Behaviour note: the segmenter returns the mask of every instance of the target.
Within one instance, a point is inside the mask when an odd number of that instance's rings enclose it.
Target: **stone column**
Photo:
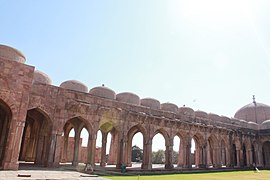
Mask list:
[[[106,133],[102,132],[102,140],[101,155],[101,160],[100,165],[101,167],[105,167],[106,165],[106,152],[107,138],[108,133]]]
[[[263,161],[263,157],[262,144],[260,143],[258,143],[257,148],[257,154],[256,152],[257,158],[257,167],[263,167],[264,165]]]
[[[240,166],[241,157],[240,159],[241,155],[240,149],[236,148],[237,162],[237,167],[241,167]]]
[[[206,168],[208,166],[207,159],[207,142],[205,142],[204,145],[202,145],[201,149],[202,153],[201,151],[202,155],[201,154],[202,157],[202,163],[198,166],[201,168]]]
[[[185,162],[185,157],[184,159],[186,152],[186,148],[183,148],[186,146],[184,142],[182,142],[185,140],[182,140],[181,142],[180,140],[179,151],[178,158],[178,162],[177,167],[182,167],[183,169]]]
[[[75,135],[74,140],[75,138],[74,147],[74,151],[72,164],[73,166],[77,166],[78,164],[79,149],[79,145],[80,137],[78,131],[78,129],[75,130],[74,128],[75,132]]]
[[[64,136],[64,144],[63,142],[64,145],[62,153],[62,162],[65,163],[68,161],[67,156],[68,142],[68,140],[69,138],[67,133],[65,133]]]
[[[87,151],[88,149],[87,164],[90,164],[93,168],[95,165],[95,161],[96,145],[96,133],[92,136],[89,135],[88,144]]]
[[[143,154],[143,158],[142,169],[151,170],[152,168],[152,139],[148,140],[144,142]]]
[[[122,132],[118,132],[122,134],[120,136],[119,134],[119,139],[118,148],[116,149],[118,149],[117,153],[118,151],[118,156],[117,161],[116,168],[120,169],[122,165],[123,163],[124,165],[125,159],[125,153],[127,141],[125,137],[123,137]]]
[[[172,160],[173,148],[173,140],[168,140],[170,141],[166,144],[165,157],[165,169],[171,169],[175,168],[173,166]]]
[[[19,163],[18,163],[20,148],[22,138],[24,127],[24,122],[19,121],[18,123],[16,120],[17,119],[12,119],[10,123],[10,128],[8,133],[6,145],[5,150],[5,154],[2,165],[4,169],[9,170],[7,169],[14,170],[18,169]],[[16,137],[15,135],[16,133]]]
[[[189,137],[187,137],[186,144],[186,148],[185,146],[186,150],[185,162],[185,166],[183,167],[188,168],[192,168],[191,155],[191,138]]]

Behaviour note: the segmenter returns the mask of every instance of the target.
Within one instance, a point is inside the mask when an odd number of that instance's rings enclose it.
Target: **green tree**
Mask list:
[[[135,144],[132,148],[132,162],[141,162],[143,157],[143,150],[137,146]]]
[[[156,152],[152,152],[152,163],[155,164],[164,164],[165,162],[165,154],[164,150],[159,150]]]

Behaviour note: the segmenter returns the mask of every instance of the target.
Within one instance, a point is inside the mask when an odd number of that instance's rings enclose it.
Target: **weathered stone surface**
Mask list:
[[[146,98],[141,100],[138,96],[132,93],[120,93],[116,95],[114,91],[104,87],[95,87],[88,92],[88,88],[83,84],[77,81],[66,81],[58,87],[51,85],[46,75],[34,72],[34,67],[17,62],[19,57],[12,55],[5,55],[0,51],[0,97],[0,169],[18,169],[18,160],[35,162],[34,165],[52,167],[57,166],[61,163],[69,162],[75,166],[82,162],[95,166],[96,158],[100,161],[100,165],[113,164],[119,169],[122,164],[131,165],[131,158],[132,138],[136,133],[141,132],[144,138],[144,146],[142,162],[142,168],[150,170],[152,166],[152,139],[158,133],[163,134],[165,141],[165,168],[169,169],[173,168],[172,161],[173,140],[175,136],[180,137],[179,155],[177,165],[182,168],[192,168],[192,166],[203,168],[240,167],[251,167],[254,163],[258,166],[270,167],[270,142],[270,126],[267,118],[270,111],[266,105],[256,104],[256,108],[248,106],[237,112],[236,118],[231,118],[194,110],[188,107],[182,107],[169,103],[160,104],[158,100]],[[82,147],[80,136],[84,127],[89,134],[87,147]],[[102,147],[98,151],[96,147],[97,133],[100,129],[102,136]],[[192,138],[195,144],[195,154],[191,153]],[[110,146],[108,161],[106,163],[106,149]],[[108,132],[112,136],[111,144],[107,143]],[[74,128],[75,138],[70,138],[69,133]],[[265,119],[262,123],[255,123],[254,119],[258,121]],[[252,114],[254,109],[258,115]],[[18,53],[11,48],[12,52]]]

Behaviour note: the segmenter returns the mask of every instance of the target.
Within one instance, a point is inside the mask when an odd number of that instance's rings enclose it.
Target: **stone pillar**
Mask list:
[[[75,132],[75,135],[74,140],[75,138],[74,147],[74,151],[72,164],[73,166],[77,166],[78,164],[79,149],[79,145],[80,137],[78,131],[78,129],[75,130],[74,128]]]
[[[184,167],[185,161],[185,157],[184,159],[186,152],[186,148],[183,148],[186,146],[184,142],[184,140],[182,140],[181,142],[180,140],[179,151],[178,158],[178,162],[177,167]]]
[[[152,139],[148,140],[144,142],[143,154],[143,158],[142,169],[151,170],[152,168]]]
[[[260,143],[258,143],[257,148],[257,153],[256,151],[257,160],[256,158],[257,162],[257,167],[263,167],[264,165],[263,161],[263,157],[262,144]]]
[[[236,147],[237,163],[237,167],[241,167],[240,166],[241,157],[240,159],[241,155],[240,149],[239,149]]]
[[[202,144],[201,150],[202,162],[199,166],[200,168],[204,168],[208,167],[207,158],[207,142],[205,142],[203,146]]]
[[[174,168],[172,160],[173,148],[173,140],[168,140],[170,141],[166,144],[165,157],[165,169],[172,169]]]
[[[10,123],[10,128],[8,134],[5,151],[5,154],[4,159],[2,164],[3,168],[9,170],[7,169],[13,170],[18,169],[19,164],[18,162],[20,149],[21,141],[23,133],[24,127],[24,122],[19,121],[18,123],[15,119],[12,119]],[[16,133],[16,137],[15,135]]]
[[[89,135],[88,143],[88,147],[87,148],[88,152],[87,163],[91,165],[93,168],[95,165],[95,161],[96,145],[96,133],[92,136]]]
[[[188,168],[192,168],[191,155],[191,138],[189,137],[187,137],[186,144],[186,148],[185,146],[186,150],[185,162],[185,166],[183,167]]]
[[[36,153],[35,164],[40,165],[45,165],[43,161],[42,162],[42,157],[44,152],[43,151],[44,145],[43,147],[44,143],[44,135],[40,135],[38,138]]]
[[[64,143],[63,141],[64,144],[62,154],[62,162],[65,163],[68,161],[67,156],[68,142],[68,140],[69,138],[67,133],[65,133],[64,136]]]
[[[46,148],[49,150],[48,155],[47,166],[50,167],[58,167],[61,159],[61,145],[63,144],[62,141],[62,137],[61,133],[54,132],[51,136],[49,143],[49,148]]]
[[[106,150],[107,138],[107,134],[109,133],[106,133],[102,132],[102,140],[101,155],[101,160],[100,165],[101,167],[105,167],[106,165]]]
[[[123,163],[124,165],[125,159],[125,153],[127,141],[125,137],[123,137],[122,132],[121,133],[120,131],[121,135],[119,135],[119,139],[118,148],[116,149],[118,149],[117,153],[118,151],[118,156],[117,161],[116,168],[120,169],[122,165]]]

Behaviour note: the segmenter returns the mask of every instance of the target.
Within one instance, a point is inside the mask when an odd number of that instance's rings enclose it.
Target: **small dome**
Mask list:
[[[47,84],[51,84],[52,81],[51,80],[48,75],[40,71],[36,70],[34,72],[33,83],[37,82],[40,83]]]
[[[145,99],[141,99],[141,106],[144,106],[149,107],[153,109],[160,109],[160,102],[158,100],[151,98],[143,98]]]
[[[208,116],[209,119],[213,121],[221,121],[221,117],[218,115],[213,113],[209,113]]]
[[[260,124],[266,120],[270,119],[270,106],[260,103],[258,103],[254,101],[254,102],[247,105],[243,107],[236,112],[234,116],[235,118],[242,119],[248,121],[254,122]]]
[[[260,126],[260,129],[270,129],[270,120],[268,120],[264,121]]]
[[[205,118],[209,117],[208,116],[208,114],[207,113],[203,111],[198,110],[196,111],[195,112],[195,116]]]
[[[178,109],[178,113],[186,115],[194,115],[194,110],[191,108],[184,106],[179,108]]]
[[[223,123],[228,123],[226,124],[230,123],[231,119],[230,118],[225,116],[221,116],[220,118]]]
[[[116,95],[114,91],[104,86],[98,86],[100,87],[95,87],[90,90],[89,93],[93,95],[105,98],[111,99],[115,99],[116,97]]]
[[[120,93],[116,95],[116,100],[121,102],[133,104],[138,105],[140,105],[140,97],[137,95],[133,93],[127,92],[122,92],[124,93]]]
[[[61,83],[60,87],[71,90],[82,92],[87,93],[88,91],[88,87],[82,83],[76,80],[70,80],[66,81],[62,83]]]
[[[166,111],[170,111],[176,113],[177,113],[178,109],[178,106],[174,104],[170,103],[164,103],[162,104],[161,105],[161,109]]]
[[[251,129],[258,130],[258,124],[254,122],[248,122],[247,128]]]
[[[24,55],[18,50],[14,48],[4,45],[0,45],[0,59],[2,59],[14,61],[22,63],[25,63],[26,60]]]

